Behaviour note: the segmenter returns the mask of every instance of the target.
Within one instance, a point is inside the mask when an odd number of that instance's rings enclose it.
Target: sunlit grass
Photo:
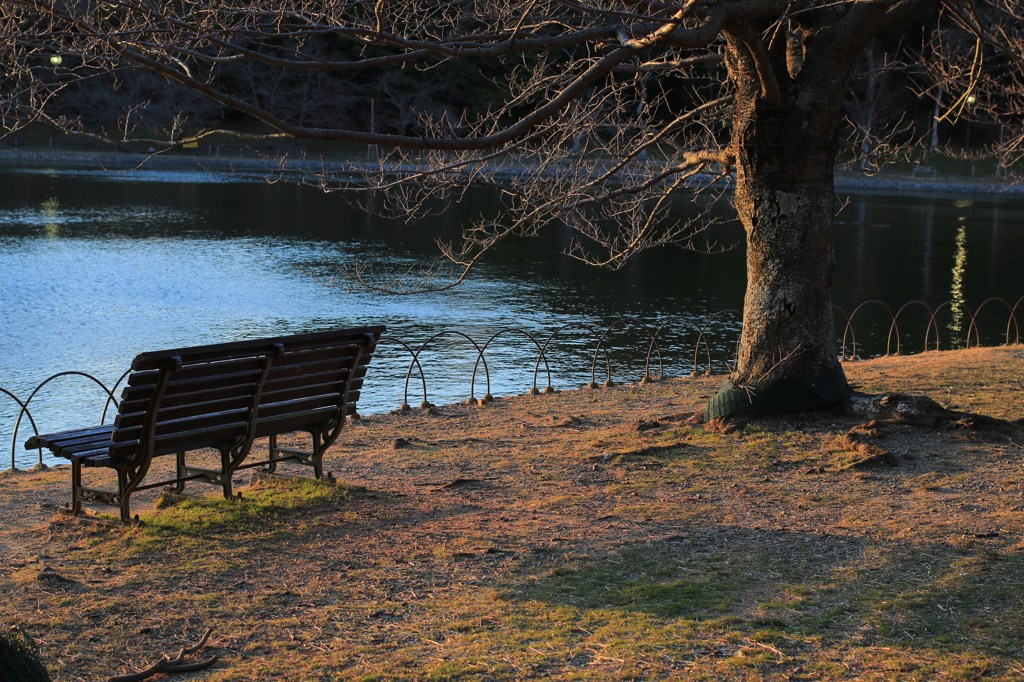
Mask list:
[[[333,509],[358,495],[365,493],[363,489],[323,480],[297,478],[276,480],[272,477],[267,477],[255,485],[244,488],[235,499],[219,497],[184,498],[143,516],[140,531],[133,535],[134,550],[145,553],[170,547],[179,551],[190,548],[196,543],[206,545],[223,534],[228,541],[242,534],[249,538],[249,550],[272,551],[283,533],[294,533],[298,527],[306,525],[317,515]]]

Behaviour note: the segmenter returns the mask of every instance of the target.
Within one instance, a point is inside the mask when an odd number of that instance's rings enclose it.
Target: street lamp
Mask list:
[[[970,144],[971,129],[972,125],[970,112],[968,112],[967,121],[967,126],[965,144],[965,151],[967,155],[971,155]],[[969,94],[966,99],[967,106],[972,106],[976,103],[976,98],[973,94]],[[972,178],[974,175],[975,167],[973,162],[970,166]]]
[[[49,61],[52,67],[56,70],[62,63],[63,59],[60,54],[53,54],[49,57]],[[52,129],[49,136],[49,144],[52,149],[54,141]]]

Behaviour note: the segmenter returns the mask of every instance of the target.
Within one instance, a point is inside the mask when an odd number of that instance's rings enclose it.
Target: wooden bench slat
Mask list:
[[[229,372],[200,374],[192,373],[186,374],[182,373],[172,378],[167,387],[168,391],[172,393],[199,389],[190,387],[211,386],[228,386],[257,381],[261,373],[259,367],[251,367]],[[155,378],[132,373],[129,377],[128,384],[122,394],[122,399],[131,399],[150,395],[155,386]]]
[[[157,438],[168,438],[177,433],[189,432],[203,428],[216,429],[229,424],[244,423],[249,408],[238,408],[217,412],[199,414],[177,419],[168,419],[156,422],[155,433]],[[142,425],[128,428],[118,428],[112,433],[113,442],[118,443],[131,440],[138,440],[142,431]]]
[[[336,406],[323,407],[257,420],[255,430],[256,437],[260,438],[272,435],[300,431],[307,431],[311,428],[322,426],[326,418],[330,418],[336,414]]]
[[[164,399],[166,400],[183,393],[194,393],[229,386],[234,386],[241,390],[253,385],[260,374],[256,369],[248,371],[203,377],[176,378],[169,383]],[[304,376],[334,371],[339,371],[349,367],[351,358],[339,358],[320,360],[309,363],[289,363],[273,366],[267,379],[267,386],[272,387],[278,382],[290,379],[300,380]],[[129,385],[122,392],[122,401],[148,400],[153,391],[153,382],[148,378],[146,383]],[[356,377],[365,376],[367,365],[362,365],[353,372]]]
[[[92,452],[88,458],[82,460],[82,464],[88,467],[109,467],[112,465],[112,461],[108,453],[104,451],[93,453]]]
[[[264,395],[272,394],[282,390],[300,389],[308,384],[320,384],[334,381],[343,382],[347,380],[348,374],[352,374],[352,383],[361,385],[367,369],[363,366],[355,371],[342,374],[335,372],[312,373],[305,375],[275,377],[272,375],[268,378],[263,390]]]
[[[161,407],[175,407],[204,401],[209,402],[217,400],[237,398],[251,395],[255,385],[251,383],[234,385],[217,388],[207,388],[203,390],[196,391],[178,392],[172,395],[165,395],[161,402]],[[143,399],[122,400],[119,406],[119,412],[127,414],[143,411],[149,404],[149,396]]]
[[[70,430],[48,434],[35,435],[26,440],[25,449],[34,449],[40,447],[47,447],[58,446],[67,441],[90,437],[95,434],[107,433],[108,435],[113,429],[113,424],[108,424]]]
[[[197,379],[186,382],[175,382],[169,385],[164,397],[169,398],[182,394],[191,393],[193,394],[224,387],[233,388],[239,393],[255,390],[259,377],[258,371],[237,376],[213,377],[202,379]],[[154,390],[154,386],[143,386],[139,387],[127,387],[122,393],[122,401],[143,400],[150,400]]]
[[[211,428],[200,428],[168,434],[158,435],[155,439],[153,456],[160,456],[177,452],[181,450],[190,450],[202,448],[214,448],[231,441],[244,431],[246,424],[240,421],[238,422],[222,424]],[[139,440],[113,442],[109,449],[110,456],[116,461],[131,461],[137,452],[139,445]]]
[[[248,407],[251,391],[242,390],[252,386],[242,384],[223,391],[217,395],[228,395],[219,399],[195,402],[208,394],[203,391],[192,391],[165,397],[158,418],[160,422],[197,415],[214,410],[244,409]],[[337,371],[327,371],[272,380],[268,377],[261,404],[315,395],[332,386],[337,390],[344,386],[344,380]],[[128,429],[141,426],[145,418],[145,412],[141,410],[148,402],[137,399],[123,402],[115,423],[118,429]],[[361,387],[362,379],[351,382],[356,388]],[[362,366],[361,373],[365,374],[366,367]],[[335,381],[324,384],[325,379]]]
[[[257,411],[257,422],[292,414],[299,414],[322,407],[336,409],[340,401],[340,393],[327,393],[320,395],[308,396],[296,399],[260,405]]]
[[[201,361],[205,359],[227,358],[235,355],[250,353],[255,350],[271,347],[275,344],[283,344],[290,348],[299,349],[328,344],[339,339],[346,339],[351,342],[365,335],[377,340],[387,328],[382,325],[341,329],[223,343],[147,352],[139,354],[133,362],[133,370],[157,369],[166,358],[175,356],[192,361]]]
[[[309,383],[305,383],[302,377],[286,383],[276,384],[272,389],[268,386],[264,388],[260,403],[264,404],[297,398],[306,395],[311,395],[320,392],[339,392],[345,389],[345,381],[334,375],[323,377],[309,377]]]
[[[177,370],[172,380],[176,382],[222,375],[231,376],[260,370],[263,355],[253,355],[220,362],[207,362],[192,364],[182,364],[181,368]],[[150,385],[155,383],[159,375],[158,371],[131,372],[127,382],[128,386],[137,386]]]
[[[336,415],[336,407],[318,408],[258,420],[256,426],[257,438],[265,437],[269,435],[302,431],[306,431],[312,428],[322,427],[326,419],[334,419]],[[346,405],[345,416],[350,417],[357,412],[355,404],[350,403]],[[268,427],[272,427],[269,432]]]
[[[300,364],[335,358],[351,358],[355,356],[360,348],[359,344],[349,341],[332,345],[297,349],[290,346],[281,354],[275,364]]]
[[[103,433],[102,432],[78,439],[63,440],[56,444],[50,446],[55,453],[63,454],[84,448],[93,448],[101,445],[105,446],[111,442],[111,432]]]
[[[286,358],[271,367],[267,380],[269,382],[289,377],[304,376],[334,372],[340,374],[349,372],[352,368],[353,358],[324,358],[301,363],[288,363]]]
[[[261,403],[273,402],[279,400],[284,400],[303,395],[310,394],[323,390],[342,391],[346,382],[342,380],[329,380],[327,381],[318,381],[308,387],[301,384],[295,385],[285,385],[275,386],[273,390],[264,390],[261,399]],[[363,382],[362,378],[350,382],[350,390],[357,390],[361,389]]]
[[[110,442],[103,444],[95,444],[91,447],[82,447],[67,451],[63,455],[64,458],[71,460],[77,459],[82,460],[92,460],[98,457],[109,455],[109,448]]]
[[[251,396],[241,396],[200,402],[196,401],[172,406],[163,406],[159,412],[158,422],[162,423],[166,421],[191,417],[217,412],[237,410],[248,410],[252,401]],[[119,430],[143,426],[146,414],[142,411],[127,413],[120,413],[114,422]]]

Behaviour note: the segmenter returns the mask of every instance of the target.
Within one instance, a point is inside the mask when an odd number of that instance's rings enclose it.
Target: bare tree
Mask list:
[[[844,105],[844,109],[852,128],[850,143],[857,151],[859,168],[866,172],[874,172],[880,169],[885,162],[896,158],[912,128],[913,116],[907,113],[912,110],[906,98],[910,93],[907,87],[900,88],[892,81],[903,76],[908,64],[896,60],[896,55],[902,46],[896,45],[890,48],[877,38],[866,47],[854,72]]]
[[[966,22],[938,24],[933,27],[923,54],[933,58],[922,59],[921,69],[926,75],[936,96],[936,120],[952,123],[966,122],[968,132],[972,121],[981,123],[988,128],[993,142],[987,149],[973,149],[968,138],[964,140],[964,156],[991,155],[997,157],[997,175],[1007,166],[1020,160],[1024,144],[1024,71],[1021,64],[1021,56],[1024,51],[1024,6],[1008,0],[999,7],[982,5],[973,17],[975,23]],[[938,104],[945,91],[948,102],[944,109]]]
[[[664,207],[681,189],[731,175],[736,213],[746,232],[747,284],[738,361],[730,383],[708,408],[712,417],[747,411],[786,411],[821,407],[842,401],[848,388],[836,356],[829,290],[833,275],[834,173],[844,102],[853,70],[871,39],[919,17],[976,37],[973,61],[961,71],[937,73],[955,113],[972,93],[1007,121],[1006,142],[1020,142],[1020,106],[1021,20],[1018,0],[527,0],[390,1],[382,0],[181,0],[169,4],[139,0],[6,0],[0,10],[5,86],[1,114],[8,129],[38,119],[73,128],[83,122],[50,116],[47,101],[66,84],[115,69],[135,68],[152,72],[265,124],[265,136],[358,142],[395,150],[385,156],[377,185],[397,191],[398,207],[411,212],[474,184],[501,186],[504,211],[466,228],[461,243],[445,246],[444,253],[463,271],[508,235],[532,235],[551,225],[567,225],[577,234],[569,253],[589,263],[616,268],[641,249],[670,244],[692,245],[704,223],[670,221]],[[461,61],[501,66],[490,105],[457,111],[448,106],[417,111],[414,123],[392,132],[342,124],[306,123],[290,103],[231,80],[229,70],[249,63],[284,74],[321,73],[358,82],[370,73],[388,88]],[[391,88],[392,101],[408,113],[425,98]],[[45,63],[54,52],[64,55],[64,68],[56,75]],[[180,142],[185,133],[179,126],[153,142]],[[334,51],[308,47],[326,38],[338,46]],[[188,134],[198,140],[219,132],[209,129]],[[337,186],[338,178],[323,174],[324,187]]]

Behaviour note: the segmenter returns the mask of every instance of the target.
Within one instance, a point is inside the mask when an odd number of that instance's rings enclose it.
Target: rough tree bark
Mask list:
[[[741,335],[736,368],[721,392],[708,406],[707,417],[717,418],[752,412],[790,412],[839,405],[849,393],[846,379],[837,358],[830,292],[834,269],[833,231],[836,208],[833,179],[842,103],[852,64],[848,59],[808,65],[791,57],[774,64],[747,41],[730,37],[727,46],[727,64],[736,87],[731,146],[736,172],[735,205],[746,234],[747,278]]]

